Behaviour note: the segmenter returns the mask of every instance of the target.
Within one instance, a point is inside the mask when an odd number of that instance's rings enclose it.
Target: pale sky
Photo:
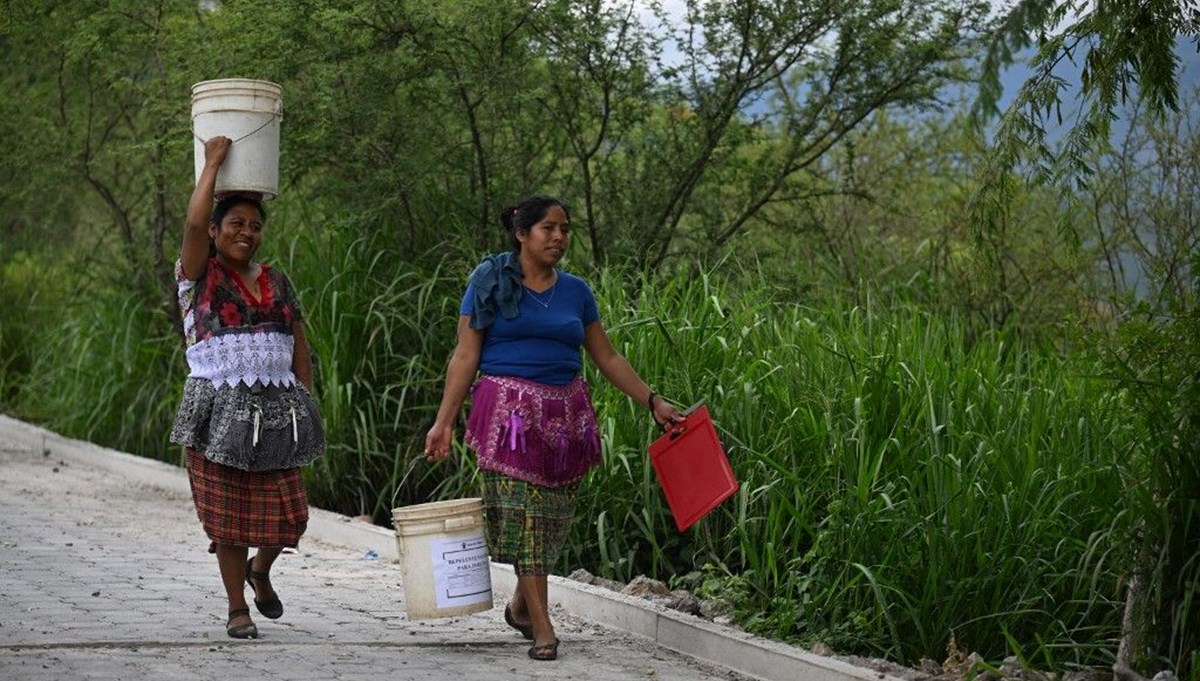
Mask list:
[[[649,9],[649,3],[644,0],[605,0],[605,4],[614,7],[628,7],[632,3],[643,24],[654,27],[656,19]],[[667,16],[668,21],[675,22],[681,20],[685,13],[687,4],[686,0],[660,0],[660,4]],[[680,61],[679,56],[679,51],[674,43],[668,41],[663,47],[662,59],[666,64],[678,65]],[[1018,0],[988,0],[994,15],[1001,13],[1011,7]]]

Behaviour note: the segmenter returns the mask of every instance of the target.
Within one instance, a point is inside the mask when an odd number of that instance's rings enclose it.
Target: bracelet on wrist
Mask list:
[[[651,390],[648,396],[647,401],[647,407],[652,414],[654,413],[654,399],[659,396],[655,391]]]

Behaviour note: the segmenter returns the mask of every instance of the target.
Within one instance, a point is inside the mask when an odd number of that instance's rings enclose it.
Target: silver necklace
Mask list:
[[[540,305],[544,308],[548,309],[556,291],[557,281],[557,276],[554,283],[550,288],[550,294],[544,301],[538,297],[528,286],[524,287],[530,298]]]

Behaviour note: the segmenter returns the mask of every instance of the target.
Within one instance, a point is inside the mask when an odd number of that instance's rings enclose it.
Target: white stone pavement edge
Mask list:
[[[550,601],[574,615],[600,624],[644,636],[669,649],[741,673],[769,681],[903,681],[900,678],[814,654],[777,642],[767,640],[613,591],[551,575]],[[24,431],[32,445],[43,441],[55,457],[101,468],[136,482],[190,495],[186,472],[178,466],[106,448],[89,442],[67,438],[37,426],[0,414],[0,431]],[[316,508],[311,508],[307,535],[361,552],[374,550],[382,560],[400,561],[393,531]],[[491,563],[492,587],[501,601],[515,588],[516,578],[511,566]]]

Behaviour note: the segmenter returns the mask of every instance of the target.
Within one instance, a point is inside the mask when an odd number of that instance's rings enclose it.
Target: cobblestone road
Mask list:
[[[187,495],[137,484],[54,450],[72,444],[44,444],[23,430],[6,430],[0,421],[0,679],[18,681],[58,681],[64,679],[142,679],[160,681],[208,679],[353,680],[462,680],[551,679],[704,681],[743,678],[663,649],[639,638],[556,613],[562,648],[557,662],[535,662],[525,657],[528,644],[504,624],[499,609],[464,617],[410,622],[405,616],[399,566],[305,538],[298,553],[283,554],[273,570],[273,581],[287,609],[283,618],[272,622],[254,613],[261,638],[238,642],[224,635],[225,605],[214,557],[206,553],[207,543]]]

